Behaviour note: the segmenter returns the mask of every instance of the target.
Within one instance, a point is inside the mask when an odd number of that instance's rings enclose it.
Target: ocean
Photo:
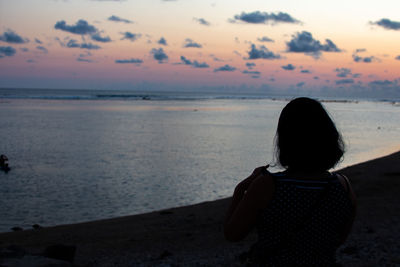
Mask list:
[[[11,169],[8,173],[0,172],[0,232],[8,231],[15,226],[29,229],[34,224],[46,226],[81,222],[135,214],[218,199],[231,195],[236,184],[251,173],[254,168],[274,161],[274,139],[279,113],[290,97],[286,96],[272,98],[266,95],[165,92],[131,92],[76,90],[54,90],[0,89],[0,153],[8,156]],[[337,169],[400,150],[400,102],[357,99],[323,99],[323,103],[335,121],[345,140],[347,153]]]

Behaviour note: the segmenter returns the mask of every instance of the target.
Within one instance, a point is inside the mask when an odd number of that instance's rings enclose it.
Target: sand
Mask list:
[[[13,245],[24,249],[29,256],[40,254],[50,245],[59,244],[77,246],[72,266],[240,266],[238,256],[247,249],[255,240],[254,232],[243,241],[236,243],[229,243],[223,238],[222,224],[223,218],[229,204],[230,199],[219,200],[144,214],[99,221],[0,234],[0,250]],[[355,223],[351,234],[346,242],[337,252],[338,261],[345,266],[400,266],[400,151],[394,154],[342,169],[340,172],[348,176],[352,182],[358,200],[358,210]],[[0,258],[0,266],[12,266],[9,260]]]

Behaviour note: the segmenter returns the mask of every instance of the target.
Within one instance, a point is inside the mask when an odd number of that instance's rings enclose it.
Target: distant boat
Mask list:
[[[0,154],[0,169],[5,172],[7,173],[10,169],[9,165],[8,164],[8,160],[7,156],[6,156],[2,154],[1,156]]]

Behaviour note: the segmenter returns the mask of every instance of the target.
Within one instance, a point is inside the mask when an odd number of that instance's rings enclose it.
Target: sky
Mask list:
[[[269,93],[276,92],[320,93],[346,96],[361,95],[391,99],[400,98],[400,0],[367,1],[355,0],[351,1],[289,0],[276,1],[256,0],[241,1],[237,0],[15,0],[0,0],[0,88],[28,88],[146,90],[233,91]]]

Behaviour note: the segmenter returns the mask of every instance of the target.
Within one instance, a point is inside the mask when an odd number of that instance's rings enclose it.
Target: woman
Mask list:
[[[348,180],[345,176],[328,172],[342,159],[344,151],[343,141],[333,122],[323,107],[318,101],[308,98],[297,98],[288,103],[281,113],[276,134],[276,151],[278,162],[286,171],[271,174],[267,170],[268,166],[256,168],[252,174],[236,186],[231,205],[228,210],[224,225],[225,238],[230,241],[238,241],[244,238],[254,227],[257,231],[258,240],[249,253],[247,261],[248,265],[265,266],[335,266],[335,250],[345,241],[350,231],[354,219],[356,206],[354,193]]]

